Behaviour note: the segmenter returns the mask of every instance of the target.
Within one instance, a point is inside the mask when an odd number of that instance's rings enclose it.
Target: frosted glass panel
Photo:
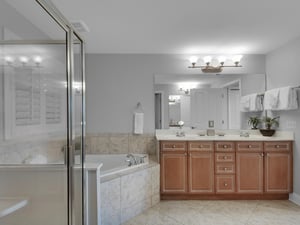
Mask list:
[[[66,160],[68,135],[67,86],[67,59],[66,31],[59,26],[35,0],[5,0],[0,2],[0,133],[0,225],[64,225],[68,224],[68,165]]]

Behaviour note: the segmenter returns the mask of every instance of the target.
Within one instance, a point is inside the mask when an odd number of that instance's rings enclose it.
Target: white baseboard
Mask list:
[[[300,195],[295,193],[291,193],[289,196],[289,200],[296,204],[300,206]]]

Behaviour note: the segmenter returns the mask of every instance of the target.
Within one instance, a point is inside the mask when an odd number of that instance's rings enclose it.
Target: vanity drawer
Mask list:
[[[162,141],[161,144],[161,150],[162,152],[167,151],[186,151],[186,144],[187,146],[186,142],[180,141]]]
[[[215,161],[216,163],[223,162],[231,162],[231,163],[235,162],[235,153],[215,153]]]
[[[216,142],[215,145],[215,150],[218,152],[234,152],[235,150],[235,143],[233,142]]]
[[[263,142],[237,142],[237,151],[244,151],[259,152],[263,151]]]
[[[234,174],[235,172],[235,163],[216,163],[215,168],[215,173],[218,174]]]
[[[216,193],[234,193],[235,191],[235,175],[216,175],[215,177],[216,189]]]
[[[213,144],[213,142],[196,141],[193,141],[188,143],[188,150],[191,151],[214,151]]]
[[[264,149],[266,152],[283,151],[290,151],[291,149],[291,142],[287,142],[289,141],[285,142],[264,142]]]

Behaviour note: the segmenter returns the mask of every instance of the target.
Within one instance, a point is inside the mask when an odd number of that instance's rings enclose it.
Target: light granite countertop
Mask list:
[[[176,136],[176,130],[171,129],[167,130],[156,130],[156,138],[159,142],[160,140],[173,141],[294,141],[294,133],[289,131],[276,131],[275,135],[271,137],[262,136],[258,131],[254,131],[250,130],[245,132],[249,132],[249,137],[240,137],[240,131],[234,130],[224,130],[220,131],[220,130],[216,131],[216,135],[210,136],[205,135],[203,136],[206,132],[202,130],[184,130],[186,136],[180,137]],[[224,134],[221,136],[217,134]]]

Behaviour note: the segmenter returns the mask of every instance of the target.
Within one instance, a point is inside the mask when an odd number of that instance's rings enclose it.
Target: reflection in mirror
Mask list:
[[[174,127],[179,127],[178,121],[184,121],[184,126],[199,129],[247,129],[247,118],[253,114],[248,112],[240,112],[240,102],[241,96],[248,95],[254,93],[261,93],[265,91],[265,74],[219,74],[199,75],[157,74],[154,79],[155,95],[155,123],[156,129],[166,129]],[[255,115],[263,112],[256,112]]]

